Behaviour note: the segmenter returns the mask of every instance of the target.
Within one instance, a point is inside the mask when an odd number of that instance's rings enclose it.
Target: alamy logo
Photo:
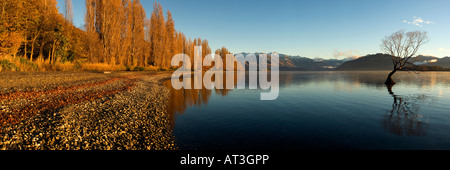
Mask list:
[[[235,89],[246,89],[246,73],[248,76],[248,89],[258,89],[258,83],[261,90],[271,90],[267,93],[262,92],[260,98],[262,100],[277,100],[279,93],[279,54],[270,54],[270,70],[268,64],[269,62],[267,54],[260,54],[258,60],[255,54],[249,54],[245,57],[241,54],[227,54],[226,56],[222,56],[215,54],[208,54],[202,59],[202,46],[195,46],[194,51],[194,59],[192,64],[191,59],[187,54],[178,54],[174,56],[171,61],[171,66],[175,67],[179,67],[172,75],[171,83],[174,89],[202,89],[203,86],[208,89]],[[211,67],[211,68],[203,74],[203,66],[207,67]],[[235,87],[235,75],[242,77],[237,80]],[[219,80],[223,80],[225,75],[225,83],[220,82]],[[225,64],[222,57],[226,57]],[[270,73],[270,82],[269,80],[268,73]],[[215,82],[211,79],[214,77]],[[249,70],[245,70],[247,66]],[[180,61],[183,64],[180,66]],[[224,63],[226,67],[224,69]],[[212,66],[214,61],[214,66]]]

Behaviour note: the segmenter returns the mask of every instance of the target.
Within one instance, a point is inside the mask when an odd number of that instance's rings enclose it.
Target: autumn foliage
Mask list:
[[[56,0],[1,0],[0,5],[0,61],[5,60],[17,67],[7,67],[11,70],[21,71],[36,70],[64,70],[68,67],[73,70],[78,70],[95,66],[100,66],[116,70],[132,70],[137,67],[147,68],[171,69],[170,62],[174,54],[184,53],[190,56],[194,56],[194,46],[202,46],[202,58],[211,53],[211,49],[206,39],[196,38],[188,38],[181,32],[175,29],[175,23],[169,10],[165,14],[161,5],[155,2],[151,16],[147,16],[144,8],[139,0],[85,0],[85,25],[81,28],[77,28],[73,24],[72,0],[65,0],[64,12],[59,11]],[[32,63],[34,69],[20,69],[24,62]],[[9,69],[0,65],[0,71]]]

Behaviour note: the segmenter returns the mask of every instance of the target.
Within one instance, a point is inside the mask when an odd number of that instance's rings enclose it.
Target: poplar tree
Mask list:
[[[65,3],[65,9],[64,14],[65,12],[65,17],[66,21],[72,24],[73,24],[73,9],[72,0],[65,0],[64,3],[65,1],[64,5]]]
[[[165,25],[165,21],[164,19],[162,6],[158,3],[155,2],[154,6],[153,7],[154,9],[151,16],[151,26],[150,31],[152,55],[153,65],[159,67],[163,67],[164,61],[164,55],[163,57],[164,49],[164,41]]]
[[[165,28],[166,28],[165,34],[166,32],[165,39],[165,62],[163,66],[166,67],[164,68],[170,67],[170,63],[171,59],[175,54],[175,33],[174,22],[172,18],[172,15],[170,11],[167,11],[167,19]]]

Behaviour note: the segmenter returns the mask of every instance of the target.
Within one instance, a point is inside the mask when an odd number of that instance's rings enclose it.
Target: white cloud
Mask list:
[[[434,63],[438,61],[437,59],[431,59],[433,60],[428,60],[429,63]]]
[[[345,60],[353,60],[357,59],[361,57],[358,50],[354,50],[340,51],[335,50],[334,54],[334,58],[339,59],[337,58],[344,57],[345,57]]]
[[[423,65],[429,63],[434,63],[438,61],[438,59],[430,59],[432,60],[428,60],[422,61],[414,62],[415,65]]]
[[[436,23],[432,21],[428,21],[424,20],[420,17],[414,17],[414,19],[412,21],[402,20],[403,23],[406,23],[411,25],[415,25],[419,27],[423,27],[423,24],[432,24]]]

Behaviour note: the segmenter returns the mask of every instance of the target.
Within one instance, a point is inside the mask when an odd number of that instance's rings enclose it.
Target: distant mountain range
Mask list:
[[[329,59],[321,59],[319,58],[313,59],[305,57],[297,56],[291,56],[283,54],[279,54],[280,71],[331,71],[338,67],[338,66],[342,64],[347,60]],[[266,54],[264,53],[257,52],[253,54],[257,55],[257,59],[259,59],[259,54]],[[265,53],[268,54],[268,59],[269,60],[271,55],[275,53]],[[251,53],[239,53],[245,56],[246,56]],[[270,66],[270,61],[269,61],[268,62]]]
[[[350,61],[344,63],[339,66],[334,70],[339,71],[366,71],[385,70],[393,70],[392,57],[391,55],[381,54],[375,54],[373,55],[369,55]]]
[[[392,56],[385,54],[378,53],[365,56],[359,58],[354,60],[344,59],[325,59],[317,58],[313,59],[305,57],[297,56],[291,56],[284,54],[279,54],[280,60],[280,71],[370,71],[389,70],[393,70],[392,60]],[[438,66],[444,68],[450,68],[450,57],[439,58],[431,56],[424,56],[420,55],[412,58],[409,61],[417,65],[430,66]],[[257,59],[259,58],[259,54],[265,54],[260,52],[256,52]],[[251,53],[239,53],[245,56]],[[265,53],[268,54],[268,59],[273,53]],[[269,63],[270,66],[270,60]]]
[[[392,60],[392,56],[390,55],[378,53],[378,54],[369,55],[359,58],[355,60],[349,61],[342,64],[335,69],[337,71],[367,71],[388,70],[392,70],[393,68]],[[450,58],[448,57],[443,58],[439,58],[432,56],[424,56],[420,55],[416,57],[413,57],[408,61],[414,64],[420,66],[438,66],[444,68],[450,68]]]

